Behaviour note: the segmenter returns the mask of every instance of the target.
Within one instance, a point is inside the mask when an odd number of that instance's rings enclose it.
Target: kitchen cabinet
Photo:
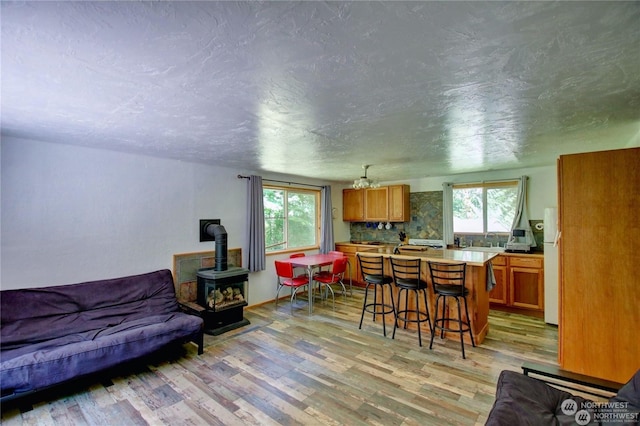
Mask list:
[[[364,189],[343,189],[343,221],[361,222],[365,220],[364,213]]]
[[[638,369],[640,357],[637,329],[640,322],[640,306],[638,266],[640,262],[640,228],[639,224],[640,198],[638,191],[640,179],[640,148],[622,149],[560,156],[558,163],[558,204],[560,237],[559,264],[560,281],[559,318],[559,362],[562,369],[622,383],[626,382]]]
[[[352,244],[342,244],[338,243],[335,245],[335,249],[345,254],[349,261],[350,268],[348,268],[347,273],[347,279],[350,278],[353,285],[359,287],[364,287],[361,283],[363,282],[361,274],[360,267],[356,254],[356,252],[363,249],[363,247],[368,248],[372,248],[369,246],[358,245]]]
[[[509,257],[509,305],[517,308],[532,309],[544,313],[544,275],[542,265],[543,259],[528,258],[522,257]]]
[[[410,189],[409,185],[393,185],[388,187],[389,205],[389,222],[410,222]]]
[[[378,188],[369,188],[365,189],[365,221],[387,221],[389,218],[389,194],[388,187],[380,187]]]
[[[343,220],[353,222],[410,222],[410,185],[392,185],[377,188],[355,189],[343,189]]]
[[[489,298],[492,308],[496,308],[509,311],[538,317],[542,317],[544,313],[544,276],[543,259],[541,255],[508,255],[502,254],[491,260],[496,280],[496,285],[489,294]]]
[[[496,284],[489,294],[489,300],[492,305],[498,304],[505,306],[509,303],[508,292],[507,294],[508,286],[508,275],[507,258],[504,256],[498,256],[491,260],[492,266],[494,273]]]

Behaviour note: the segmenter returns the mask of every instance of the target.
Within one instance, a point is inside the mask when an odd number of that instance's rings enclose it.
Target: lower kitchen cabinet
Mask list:
[[[490,293],[490,307],[539,317],[544,315],[544,279],[543,258],[539,255],[500,255],[492,260],[493,269],[496,280],[496,285]]]
[[[353,285],[356,286],[360,286],[361,279],[361,275],[360,268],[356,254],[357,251],[360,250],[359,246],[351,244],[336,244],[335,249],[345,254],[348,259],[350,267],[347,269],[348,279],[350,278]]]
[[[508,273],[507,258],[504,256],[496,256],[491,262],[494,273],[496,284],[489,294],[489,300],[491,304],[498,304],[506,306],[509,302],[508,295]]]

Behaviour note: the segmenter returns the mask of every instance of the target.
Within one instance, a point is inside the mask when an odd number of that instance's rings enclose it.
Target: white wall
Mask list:
[[[248,175],[252,172],[136,155],[4,137],[1,143],[1,254],[0,285],[2,289],[24,288],[67,284],[147,272],[163,268],[172,269],[173,254],[213,250],[214,242],[199,242],[199,218],[220,218],[228,234],[229,248],[243,247],[245,243],[246,180],[236,178],[238,174]],[[268,256],[266,271],[250,274],[249,303],[253,305],[273,298],[275,290],[274,257]],[[317,184],[321,183],[288,177],[297,182]],[[341,191],[335,191],[332,198],[341,200]],[[263,178],[282,179],[282,176],[267,176]]]

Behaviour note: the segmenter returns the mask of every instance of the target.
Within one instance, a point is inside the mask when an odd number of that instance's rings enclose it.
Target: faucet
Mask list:
[[[394,248],[393,253],[394,254],[400,254],[400,247],[404,245],[403,242],[401,242]]]
[[[486,241],[489,236],[493,237],[492,238],[492,241],[490,241],[490,247],[493,247],[493,239],[495,239],[496,235],[495,233],[491,232],[487,232],[484,237],[485,241],[485,245],[486,245]]]

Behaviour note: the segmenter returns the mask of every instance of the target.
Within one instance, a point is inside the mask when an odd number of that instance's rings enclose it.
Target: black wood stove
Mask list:
[[[197,271],[197,304],[205,308],[200,314],[204,320],[204,332],[213,335],[218,335],[250,323],[243,315],[243,308],[248,305],[247,299],[248,295],[248,269],[227,264],[227,233],[222,225],[211,225],[207,232],[215,236],[215,266],[211,268],[202,268]]]

